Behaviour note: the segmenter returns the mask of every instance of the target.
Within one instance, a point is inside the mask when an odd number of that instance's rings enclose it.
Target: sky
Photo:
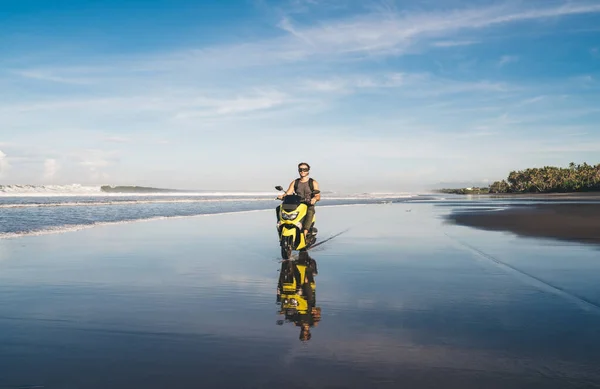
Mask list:
[[[464,183],[483,184],[506,178],[510,171],[549,165],[566,167],[570,162],[600,164],[600,1],[594,0],[397,0],[361,1],[345,0],[116,0],[88,1],[2,0],[0,47],[0,184],[63,185],[139,185],[169,188],[211,190],[270,190],[276,185],[285,185],[297,176],[297,164],[304,160],[312,166],[311,175],[324,191],[401,192]]]

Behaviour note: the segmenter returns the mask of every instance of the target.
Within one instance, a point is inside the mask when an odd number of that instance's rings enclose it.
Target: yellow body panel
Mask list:
[[[282,302],[281,308],[284,310],[289,309],[296,309],[299,313],[303,314],[307,312],[308,308],[308,303],[304,297],[305,296],[300,296],[296,294],[287,294],[282,296],[282,301],[285,301],[287,299],[288,303]],[[295,300],[297,304],[293,304],[292,300]]]
[[[292,225],[298,227],[301,231],[302,227],[302,219],[306,216],[308,208],[306,204],[300,204],[294,211],[288,212],[282,209],[281,207],[279,220],[281,225]],[[282,236],[292,236],[295,242],[296,236],[296,228],[283,228],[282,232]],[[304,234],[300,234],[300,240],[298,246],[293,248],[296,250],[303,250],[306,246],[306,242],[304,236]],[[283,218],[283,214],[291,215],[297,212],[299,214],[292,220],[287,220]],[[313,218],[313,224],[316,220],[316,214]]]
[[[282,231],[282,236],[291,236],[295,239],[297,230],[293,228],[284,228]]]
[[[295,294],[298,287],[296,284],[295,279],[290,283],[283,283],[282,288],[283,288],[282,293],[285,294]],[[301,281],[302,280],[304,280],[306,273],[307,266],[305,265],[296,264],[296,266],[299,272]],[[315,283],[313,281],[310,285],[312,290],[314,291],[316,287]]]
[[[281,215],[285,214],[290,215],[295,213],[298,212],[298,215],[292,220],[285,220],[280,214],[280,220],[282,224],[292,224],[294,225],[301,221],[305,216],[307,212],[308,207],[304,204],[300,204],[294,211],[288,212],[282,209],[281,207]]]
[[[295,280],[291,283],[284,283],[282,292],[281,297],[282,304],[281,307],[283,309],[296,309],[300,313],[306,313],[308,308],[308,303],[305,297],[297,294],[297,290],[300,286],[296,284]],[[300,277],[301,283],[305,279],[307,267],[306,265],[296,264]],[[316,288],[314,281],[309,285],[314,292]],[[292,299],[296,301],[295,305],[293,304]],[[287,303],[285,302],[287,299]]]

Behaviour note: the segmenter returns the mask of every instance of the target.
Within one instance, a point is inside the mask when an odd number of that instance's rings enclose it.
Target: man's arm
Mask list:
[[[291,182],[286,192],[285,191],[285,195],[290,195],[294,194],[295,190],[294,191],[295,184],[295,180]]]
[[[320,201],[321,197],[320,193],[318,194],[316,194],[311,200],[311,204],[313,204],[313,205],[318,201]],[[313,186],[314,190],[320,190],[318,182],[315,180],[313,180]]]
[[[278,199],[282,199],[284,196],[293,194],[294,192],[295,181],[292,181],[289,186],[285,193],[277,197]]]

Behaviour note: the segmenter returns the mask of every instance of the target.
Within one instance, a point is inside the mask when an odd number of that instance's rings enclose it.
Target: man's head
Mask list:
[[[310,333],[310,328],[308,324],[304,323],[301,327],[299,336],[299,340],[303,342],[306,342],[310,340],[312,336],[311,331]]]
[[[301,177],[305,176],[309,174],[310,167],[311,166],[304,162],[300,162],[302,163],[298,164],[298,170],[300,174]]]

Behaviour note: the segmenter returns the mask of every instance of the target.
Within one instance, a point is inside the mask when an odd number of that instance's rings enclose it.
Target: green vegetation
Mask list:
[[[442,189],[438,191],[443,193],[466,194],[520,193],[564,193],[583,192],[600,191],[600,164],[593,166],[586,163],[579,165],[574,163],[570,163],[568,168],[562,168],[547,166],[540,168],[530,168],[518,171],[511,171],[506,180],[496,181],[487,188]]]
[[[484,188],[474,187],[471,187],[467,188],[463,188],[455,189],[447,188],[438,190],[436,191],[440,193],[459,194],[488,194],[489,192],[489,188],[485,187]]]
[[[101,187],[101,191],[109,193],[148,193],[171,192],[178,192],[177,190],[165,189],[161,189],[148,187],[132,186],[110,186],[106,185]]]

